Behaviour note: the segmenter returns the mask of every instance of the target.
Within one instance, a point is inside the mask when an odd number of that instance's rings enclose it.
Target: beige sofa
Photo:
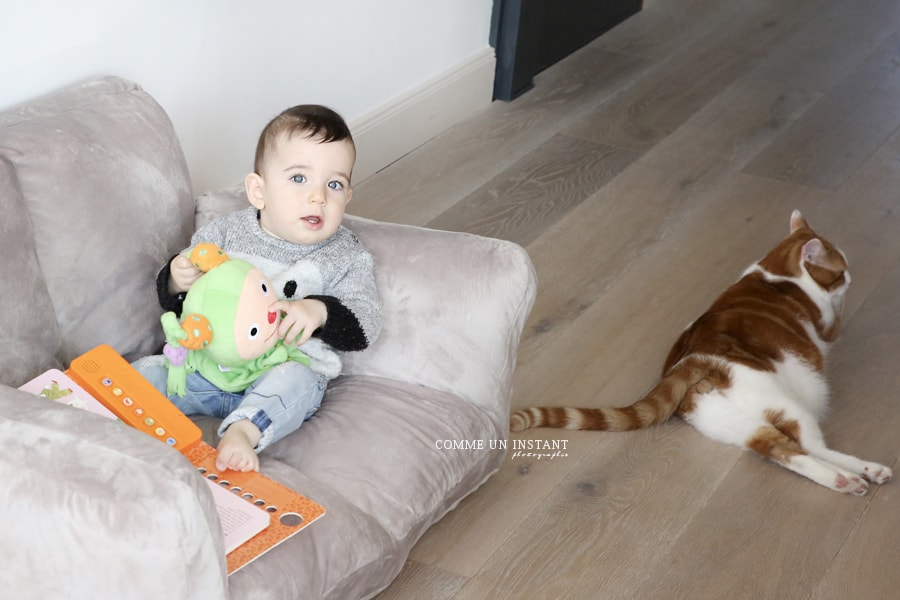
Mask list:
[[[230,577],[226,575],[221,532],[211,495],[196,470],[175,450],[119,423],[18,391],[17,386],[50,367],[65,368],[73,357],[106,342],[130,360],[158,350],[162,342],[153,280],[161,264],[186,245],[196,224],[245,204],[240,188],[193,198],[183,154],[165,111],[137,85],[111,76],[81,84],[0,114],[0,331],[0,565],[0,588],[15,598],[218,599],[362,598],[375,596],[399,573],[414,542],[432,525],[495,472],[504,458],[502,450],[447,450],[442,440],[505,439],[517,343],[535,294],[534,270],[525,252],[514,244],[492,239],[351,218],[346,223],[375,254],[384,312],[384,333],[368,351],[346,356],[344,375],[333,383],[318,414],[297,431],[262,454],[262,472],[326,506],[326,516]]]

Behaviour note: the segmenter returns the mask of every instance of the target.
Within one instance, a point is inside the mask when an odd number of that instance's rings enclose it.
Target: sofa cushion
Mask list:
[[[370,597],[396,576],[406,554],[398,551],[398,545],[373,518],[336,493],[327,482],[318,482],[265,453],[261,455],[261,469],[266,475],[322,504],[327,512],[317,521],[228,577],[230,598],[245,600],[289,600],[299,598],[312,598],[324,600],[341,600]]]
[[[481,409],[457,396],[406,383],[371,377],[340,377],[330,385],[324,402],[318,413],[293,434],[271,446],[270,456],[295,468],[314,480],[325,484],[378,522],[394,539],[411,545],[427,528],[450,510],[464,495],[477,487],[501,465],[505,452],[491,447],[491,441],[507,438],[502,424],[494,421]]]
[[[60,336],[52,305],[35,250],[30,218],[21,197],[12,167],[8,162],[0,158],[0,226],[0,288],[0,328],[4,338],[0,348],[0,372],[4,384],[18,386],[47,369],[60,366],[55,357],[61,346]]]
[[[191,233],[194,204],[185,161],[170,120],[160,106],[137,85],[112,77],[81,84],[17,110],[0,113],[0,156],[14,165],[20,191],[31,218],[36,250],[57,318],[62,341],[61,361],[65,362],[104,341],[129,358],[150,352],[161,344],[160,312],[155,293],[155,277],[162,264],[186,243]]]

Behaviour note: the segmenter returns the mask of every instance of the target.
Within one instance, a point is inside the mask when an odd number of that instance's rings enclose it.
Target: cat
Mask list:
[[[660,382],[644,397],[627,408],[579,408],[537,407],[515,412],[509,421],[512,432],[534,427],[548,427],[591,430],[628,431],[660,423],[675,414],[710,438],[751,450],[832,490],[859,496],[866,494],[869,482],[883,484],[892,478],[891,468],[827,449],[818,421],[826,409],[828,390],[823,374],[826,353],[838,335],[844,296],[851,282],[845,254],[812,231],[802,214],[795,210],[790,217],[790,235],[758,262],[753,265],[681,334],[668,355]]]

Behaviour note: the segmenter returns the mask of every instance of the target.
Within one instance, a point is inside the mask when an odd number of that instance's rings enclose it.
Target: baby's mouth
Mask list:
[[[300,219],[313,226],[319,226],[322,222],[322,218],[318,216],[310,215],[312,216],[307,216]]]

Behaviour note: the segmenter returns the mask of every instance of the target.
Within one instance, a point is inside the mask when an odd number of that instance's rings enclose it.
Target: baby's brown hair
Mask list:
[[[255,174],[262,175],[262,168],[267,155],[273,148],[277,139],[281,134],[285,134],[289,138],[295,135],[302,135],[310,139],[316,139],[322,143],[348,140],[355,147],[350,130],[343,118],[335,111],[325,106],[312,104],[303,104],[286,109],[267,124],[260,135],[256,150],[254,165]]]

